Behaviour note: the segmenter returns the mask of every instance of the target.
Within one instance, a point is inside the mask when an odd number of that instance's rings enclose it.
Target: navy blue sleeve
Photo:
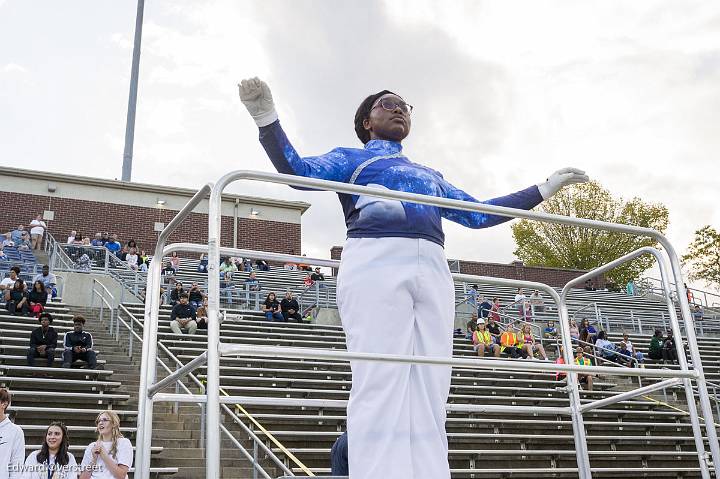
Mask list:
[[[446,182],[445,183],[445,198],[493,205],[514,208],[518,209],[529,210],[541,203],[543,199],[536,185],[530,187],[508,195],[484,201],[481,202],[470,195]],[[442,216],[447,219],[467,227],[477,229],[491,227],[508,221],[514,218],[483,213],[443,208],[441,212]]]
[[[301,157],[289,141],[278,120],[264,127],[260,127],[259,136],[260,141],[274,166],[279,173],[290,174],[306,177],[343,182],[348,182],[358,162],[345,153],[347,149],[337,148],[324,155],[312,157]]]

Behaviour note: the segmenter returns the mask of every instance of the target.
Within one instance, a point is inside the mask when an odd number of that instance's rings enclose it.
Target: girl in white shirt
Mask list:
[[[92,443],[86,448],[82,463],[80,479],[125,479],[133,461],[133,450],[131,442],[122,436],[120,429],[120,420],[118,415],[110,409],[98,415],[96,420],[98,435],[98,440]]]
[[[23,479],[77,479],[78,475],[78,468],[74,456],[68,452],[69,444],[69,440],[66,426],[60,422],[52,422],[47,429],[44,441],[40,450],[32,452],[25,461],[25,466]]]

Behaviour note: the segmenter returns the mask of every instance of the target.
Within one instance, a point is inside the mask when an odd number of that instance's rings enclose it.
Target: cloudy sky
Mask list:
[[[270,83],[284,127],[302,155],[320,154],[337,146],[358,146],[351,121],[357,105],[367,94],[386,88],[398,92],[414,105],[413,131],[403,150],[411,159],[442,171],[447,179],[481,199],[501,195],[541,181],[563,165],[581,167],[615,194],[666,203],[671,213],[669,236],[681,252],[691,240],[693,231],[706,223],[720,227],[720,210],[716,207],[720,182],[720,3],[688,1],[464,1],[152,0],[146,1],[133,181],[191,187],[215,180],[230,169],[272,169],[257,140],[257,130],[237,98],[236,82],[255,74]],[[136,2],[129,0],[0,0],[0,154],[5,165],[110,178],[120,177]],[[233,186],[234,192],[312,202],[303,224],[304,250],[311,255],[326,256],[331,245],[343,243],[344,226],[338,202],[331,193],[300,193],[278,186],[244,183]],[[446,224],[448,256],[499,262],[512,261],[514,245],[508,224],[481,232]]]

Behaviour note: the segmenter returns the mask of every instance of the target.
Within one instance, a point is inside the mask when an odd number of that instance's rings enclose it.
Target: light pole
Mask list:
[[[134,42],[129,95],[124,149],[122,169],[122,181],[130,182],[131,180],[135,121],[137,100],[140,54],[142,31],[144,7],[144,0],[138,0],[137,9]]]

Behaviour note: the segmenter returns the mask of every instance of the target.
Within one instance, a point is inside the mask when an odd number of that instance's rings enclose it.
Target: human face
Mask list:
[[[184,297],[181,297],[180,299],[180,303],[184,305],[188,303],[188,298]]]
[[[286,292],[285,296],[287,300],[288,299],[292,299],[292,293],[290,292]]]
[[[112,428],[112,423],[110,418],[105,414],[101,414],[96,420],[97,429],[99,434],[110,433]]]
[[[48,318],[47,317],[43,317],[41,321],[41,325],[43,329],[47,329],[49,326],[50,322]]]
[[[80,333],[78,332],[82,332],[83,326],[82,322],[75,322],[73,326],[74,331]]]
[[[371,140],[376,139],[400,142],[408,136],[411,126],[411,122],[410,113],[402,110],[401,106],[404,100],[396,95],[392,94],[385,94],[376,101],[371,110],[368,118],[364,120],[363,125],[365,129],[369,131]],[[384,100],[388,100],[395,103],[395,108],[389,111],[382,106]]]
[[[55,451],[59,449],[62,443],[63,437],[63,432],[61,428],[57,426],[50,426],[46,434],[46,441],[50,450]]]

